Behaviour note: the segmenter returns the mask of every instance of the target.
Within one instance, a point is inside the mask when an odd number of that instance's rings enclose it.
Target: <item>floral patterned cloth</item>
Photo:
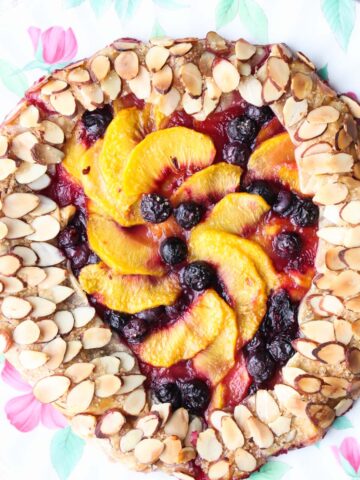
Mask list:
[[[334,86],[341,91],[360,93],[360,57],[358,51],[360,40],[360,3],[354,0],[118,0],[53,0],[11,1],[0,0],[0,118],[5,116],[35,79],[71,61],[89,55],[118,36],[131,36],[145,38],[156,35],[184,36],[189,35],[201,36],[211,29],[216,29],[228,37],[235,38],[243,36],[254,42],[285,41],[291,46],[307,53],[319,65],[319,73],[325,78],[329,76]],[[26,478],[53,480],[94,480],[112,478],[131,480],[144,480],[144,475],[129,472],[119,465],[110,463],[98,448],[88,444],[72,433],[64,418],[52,406],[40,404],[33,396],[31,390],[10,364],[0,357],[0,439],[0,480],[18,480]],[[338,480],[360,477],[360,403],[345,416],[338,419],[326,437],[316,445],[275,458],[253,475],[251,480],[313,480],[317,479]],[[145,477],[151,480],[165,480],[169,477],[159,472]]]

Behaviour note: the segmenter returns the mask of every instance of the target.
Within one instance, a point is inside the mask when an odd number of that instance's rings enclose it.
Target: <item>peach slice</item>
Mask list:
[[[204,204],[217,202],[226,195],[235,191],[239,186],[242,171],[241,167],[222,162],[208,167],[196,173],[187,179],[182,184],[171,197],[172,204],[176,206],[182,202],[190,200]]]
[[[212,141],[208,136],[184,127],[175,127],[151,133],[134,148],[131,153],[123,172],[123,191],[129,196],[140,196],[145,193],[154,192],[165,193],[163,183],[167,184],[173,180],[189,175],[212,164],[215,157],[215,148]]]
[[[168,367],[180,361],[192,358],[211,344],[218,336],[228,323],[234,322],[232,318],[234,314],[231,308],[212,290],[207,290],[195,300],[189,308],[177,322],[168,327],[163,328],[150,335],[141,345],[138,352],[137,352],[142,361],[158,367]]]
[[[216,204],[211,212],[204,222],[198,226],[195,230],[209,228],[239,235],[242,235],[250,227],[254,226],[270,208],[263,198],[258,195],[243,193],[233,193],[225,196],[221,201]]]
[[[254,178],[276,181],[293,190],[300,192],[297,166],[294,153],[294,146],[288,133],[282,133],[263,142],[251,155],[248,164],[248,171],[251,177]]]
[[[86,151],[85,147],[77,140],[76,136],[72,136],[72,138],[68,141],[66,143],[64,147],[64,152],[65,156],[62,165],[69,174],[80,184],[82,176],[81,169],[81,160],[82,156]]]
[[[91,248],[101,259],[105,263],[116,272],[123,274],[163,275],[165,271],[161,263],[161,261],[156,243],[146,236],[146,227],[134,227],[140,230],[136,236],[133,230],[121,227],[108,217],[90,213],[87,222],[87,231],[89,243]]]
[[[230,298],[230,303],[234,309],[237,317],[240,338],[244,343],[250,340],[256,332],[266,311],[266,303],[267,299],[266,290],[266,284],[259,274],[254,263],[233,240],[233,236],[223,232],[207,229],[200,229],[193,231],[190,238],[189,247],[190,256],[194,260],[203,260],[213,265],[217,270],[218,276],[225,286],[226,292]]]
[[[144,310],[162,305],[170,305],[174,303],[181,290],[176,274],[170,274],[163,277],[154,277],[139,275],[123,275],[117,274],[102,263],[97,264],[88,265],[81,270],[79,278],[80,285],[86,293],[94,295],[98,300],[109,308],[120,311],[133,314]]]

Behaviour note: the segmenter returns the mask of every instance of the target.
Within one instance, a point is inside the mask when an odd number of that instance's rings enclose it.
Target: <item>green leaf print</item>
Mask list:
[[[335,35],[337,41],[343,50],[347,49],[353,29],[354,29],[356,12],[355,4],[354,0],[322,0],[322,11],[328,24]]]
[[[112,3],[112,0],[90,0],[90,4],[96,16],[100,16],[101,15],[106,11],[108,10]]]
[[[271,461],[262,466],[259,471],[250,476],[251,480],[278,480],[282,479],[287,472],[293,467],[283,462],[277,461]]]
[[[189,6],[190,5],[186,4],[179,0],[153,0],[153,3],[158,6],[166,9],[173,10],[181,8],[185,8]]]
[[[83,453],[84,445],[85,444],[84,440],[77,436],[73,433],[71,427],[67,427],[60,430],[53,436],[51,443],[51,452],[50,452],[52,464],[60,480],[67,480],[69,476],[79,461]]]
[[[234,20],[238,12],[238,8],[239,0],[220,0],[217,5],[215,10],[216,22],[216,28],[219,29]]]
[[[151,37],[160,37],[165,36],[165,32],[163,28],[157,19],[156,19],[153,25],[153,27],[151,33]]]
[[[262,8],[255,0],[239,0],[239,4],[238,8],[240,19],[244,26],[254,38],[254,40],[259,42],[266,43],[268,40],[268,21],[267,17]]]
[[[328,81],[328,64],[325,64],[323,67],[318,70],[318,74],[323,80]]]
[[[353,425],[351,421],[346,417],[342,416],[343,417],[338,417],[334,422],[332,426],[334,429],[339,430],[343,430],[351,428],[353,428]]]
[[[123,20],[127,20],[131,18],[137,9],[140,4],[142,0],[115,0],[115,10],[118,16]]]
[[[22,71],[14,66],[8,62],[4,60],[0,60],[0,80],[6,88],[20,97],[22,97],[28,85],[26,77]]]

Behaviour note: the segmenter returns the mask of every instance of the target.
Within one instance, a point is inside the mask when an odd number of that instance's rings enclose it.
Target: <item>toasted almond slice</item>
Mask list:
[[[6,224],[0,221],[0,240],[4,239],[8,233],[8,229],[7,225],[4,225]]]
[[[25,320],[17,325],[13,333],[13,338],[15,342],[20,345],[27,345],[35,343],[38,339],[40,335],[40,330],[37,324],[31,320]]]
[[[52,341],[56,336],[58,333],[58,328],[54,321],[47,319],[39,321],[38,320],[37,324],[40,329],[40,335],[37,342],[40,343],[44,343]]]
[[[276,57],[270,57],[266,63],[267,73],[270,79],[274,84],[276,88],[280,90],[284,90],[288,83],[290,75],[290,70],[287,62],[280,58]]]
[[[47,197],[43,195],[37,195],[39,202],[38,206],[33,210],[30,213],[31,216],[35,217],[44,215],[52,212],[57,208],[57,204],[54,201]]]
[[[0,181],[4,180],[10,175],[17,171],[16,163],[13,159],[7,158],[1,158],[0,161]]]
[[[123,394],[131,392],[136,389],[143,384],[146,379],[147,378],[143,375],[138,374],[135,374],[131,375],[124,375],[121,377],[122,381],[122,385],[119,391],[119,394]]]
[[[296,389],[292,387],[284,384],[280,383],[276,384],[274,388],[274,392],[279,401],[280,404],[286,408],[287,408],[290,399],[295,398],[300,399],[301,397],[299,393]]]
[[[350,228],[346,229],[345,234],[344,243],[345,247],[350,247],[348,248],[356,247],[360,246],[360,226]]]
[[[160,460],[165,464],[172,465],[180,463],[180,459],[182,448],[181,442],[176,436],[171,436],[164,439],[164,450],[160,456]]]
[[[43,351],[48,355],[49,359],[45,365],[51,370],[56,370],[60,366],[63,361],[65,354],[67,346],[65,341],[61,337],[57,337],[46,344],[44,348],[43,347]]]
[[[119,77],[115,71],[110,71],[106,78],[104,78],[101,82],[101,87],[104,93],[108,96],[110,100],[114,100],[117,98],[121,91],[122,85],[120,77]]]
[[[296,124],[306,116],[308,109],[308,103],[306,99],[300,101],[296,101],[293,97],[289,97],[286,101],[284,105],[283,111],[284,119],[285,124],[288,128],[293,126]]]
[[[82,343],[78,340],[72,340],[67,342],[67,347],[63,362],[65,363],[69,362],[75,358],[81,350],[82,348]]]
[[[69,388],[70,384],[70,380],[66,377],[62,375],[53,375],[40,379],[35,385],[33,389],[33,393],[35,397],[41,402],[46,404],[51,403],[55,401],[65,394]]]
[[[352,156],[348,154],[344,153],[333,154],[325,153],[319,153],[321,154],[309,155],[305,157],[300,160],[300,166],[306,170],[306,172],[312,175],[317,174],[342,173],[350,172],[352,168],[354,161]]]
[[[155,439],[144,439],[139,442],[135,447],[134,452],[135,457],[138,462],[142,464],[152,464],[156,463],[162,453],[164,449],[164,443],[159,440]]]
[[[152,84],[156,91],[162,94],[163,94],[167,93],[170,89],[172,85],[173,81],[173,71],[169,65],[165,65],[162,69],[153,74],[152,80]]]
[[[320,228],[317,232],[317,236],[322,239],[331,244],[336,245],[344,245],[345,241],[345,237],[347,232],[347,229],[343,227],[323,227],[325,228]]]
[[[355,321],[352,324],[352,332],[358,339],[360,336],[360,319]]]
[[[75,434],[76,434],[82,438],[90,438],[95,435],[96,423],[97,419],[94,415],[86,414],[79,414],[72,417],[71,422],[71,427]]]
[[[189,415],[187,411],[183,408],[178,408],[180,409],[175,410],[173,414],[171,415],[164,428],[165,433],[168,435],[175,435],[182,440],[186,437],[188,429],[189,421]]]
[[[54,246],[48,243],[44,242],[34,242],[30,244],[32,249],[38,257],[39,261],[37,266],[44,267],[55,265],[60,263],[64,260],[64,256],[60,250]]]
[[[347,270],[339,273],[332,283],[332,287],[331,289],[333,294],[342,298],[357,295],[360,291],[360,274],[352,270]]]
[[[87,410],[91,404],[94,395],[95,387],[94,383],[89,380],[85,380],[77,385],[68,392],[67,399],[67,409],[73,414],[79,413],[83,412]]]
[[[0,258],[0,274],[6,276],[11,276],[13,275],[20,269],[21,265],[21,259],[15,255],[10,253],[10,254],[1,255]]]
[[[213,68],[212,72],[214,80],[220,89],[223,93],[228,93],[234,90],[238,87],[240,79],[240,75],[236,68],[232,63],[227,60],[223,59],[216,59],[213,64]]]
[[[66,286],[61,285],[57,285],[48,289],[45,289],[39,288],[39,295],[41,295],[41,297],[51,301],[57,304],[61,303],[74,294],[74,289]]]
[[[322,185],[316,193],[313,198],[313,202],[322,205],[331,205],[338,204],[346,200],[348,194],[348,190],[347,186],[339,182],[334,183],[330,183]]]
[[[148,69],[152,72],[156,72],[162,69],[166,62],[171,52],[167,48],[160,46],[155,46],[150,48],[146,54],[145,58],[145,62]]]
[[[239,39],[235,44],[235,54],[237,59],[242,60],[249,60],[256,52],[256,47],[245,40],[243,39]]]
[[[235,450],[240,447],[244,446],[244,437],[240,429],[237,425],[235,421],[229,416],[225,415],[221,420],[221,426],[220,431],[222,438],[224,444],[227,449],[231,450]]]
[[[344,308],[343,304],[340,299],[333,295],[325,295],[321,301],[320,304],[320,308],[328,313],[328,314],[333,315],[341,316],[343,312]]]
[[[20,184],[28,184],[35,181],[39,178],[45,173],[47,169],[47,165],[33,164],[27,162],[23,162],[17,170],[16,169],[15,162],[12,160],[10,161],[14,163],[14,169],[9,173],[16,171],[15,175],[16,181]],[[1,171],[1,167],[6,159],[1,159],[0,164],[0,179],[2,180],[7,177],[2,178]]]
[[[200,96],[202,92],[202,76],[198,67],[193,63],[184,63],[180,68],[179,72],[181,81],[185,89],[192,97],[196,98]]]
[[[293,348],[299,353],[307,358],[312,359],[310,360],[315,360],[315,358],[313,352],[314,349],[317,348],[318,344],[312,341],[307,339],[299,338],[300,339],[295,339],[292,343]]]
[[[35,191],[38,191],[43,190],[49,186],[51,182],[51,179],[49,175],[45,174],[44,174],[36,180],[28,184],[29,188]]]
[[[333,123],[339,119],[340,113],[337,109],[331,106],[320,106],[311,111],[310,112],[307,117],[307,121],[312,124],[316,124]]]
[[[353,141],[352,137],[347,133],[343,127],[341,127],[338,131],[335,136],[335,146],[338,151],[344,150],[348,148],[351,144]]]
[[[94,58],[93,58],[90,64],[90,69],[96,80],[100,81],[104,79],[107,75],[110,69],[110,61],[108,57],[104,55],[98,55]]]
[[[0,135],[0,156],[2,156],[6,155],[8,148],[8,140],[7,136],[3,135]]]
[[[268,425],[276,436],[280,436],[285,434],[289,432],[291,428],[291,418],[283,416],[282,415]]]
[[[297,100],[302,100],[308,98],[312,92],[313,82],[310,76],[304,73],[300,72],[296,72],[296,73],[292,75],[291,84],[291,89],[292,93]]]
[[[280,416],[280,411],[278,406],[276,402],[270,393],[266,390],[261,389],[257,391],[255,398],[255,406],[256,412],[260,420],[268,424],[273,421]]]
[[[44,290],[49,289],[58,285],[64,281],[66,277],[66,270],[58,267],[47,267],[42,269],[46,273],[46,278],[39,285],[39,289],[40,289]]]
[[[214,430],[210,428],[200,433],[199,433],[196,445],[197,450],[200,457],[205,460],[210,462],[217,461],[220,457],[223,451],[222,445],[218,440],[215,434]]]
[[[262,89],[262,99],[264,103],[269,104],[270,104],[278,100],[283,96],[284,92],[284,91],[278,89],[274,84],[269,78],[266,78],[263,84]]]
[[[235,461],[237,468],[241,471],[246,472],[250,472],[254,471],[257,467],[257,462],[255,457],[250,453],[246,450],[242,448],[240,448],[236,450],[235,455]]]
[[[31,234],[33,231],[32,227],[22,220],[9,218],[7,217],[2,217],[1,222],[6,225],[7,229],[7,233],[5,238],[11,240],[24,237]]]
[[[171,38],[166,36],[159,36],[157,37],[153,37],[150,39],[150,43],[153,45],[161,46],[165,47],[169,47],[173,45],[174,43],[174,39]]]
[[[113,395],[115,395],[121,386],[121,382],[120,378],[112,374],[106,374],[100,376],[96,378],[95,383],[95,395],[100,398],[107,398]]]
[[[248,427],[248,419],[253,415],[248,408],[244,405],[240,404],[240,405],[236,406],[234,410],[234,418],[236,422],[239,426],[246,437],[248,438],[250,437],[250,433]]]
[[[360,313],[360,296],[358,296],[346,301],[345,302],[345,308],[351,311],[358,313]]]
[[[283,366],[281,373],[282,373],[283,381],[290,385],[291,386],[295,386],[295,380],[298,376],[306,373],[305,371],[299,368],[295,367],[291,367],[285,366],[284,368]]]
[[[335,342],[327,342],[315,348],[313,353],[316,358],[320,361],[327,364],[333,365],[341,363],[345,360],[345,351],[344,346],[339,343]]]
[[[50,240],[56,237],[60,230],[60,225],[57,219],[50,215],[44,215],[36,218],[31,222],[31,226],[34,231],[35,232],[28,236],[28,240],[41,241],[45,241]]]
[[[119,51],[132,50],[138,47],[140,42],[136,40],[126,39],[121,39],[113,42],[112,46],[117,50]]]
[[[18,272],[18,277],[29,286],[32,287],[39,285],[45,278],[46,274],[43,269],[42,269],[38,267],[22,267]]]
[[[74,115],[76,108],[76,103],[73,95],[70,90],[66,90],[58,93],[53,93],[50,97],[50,102],[52,106],[56,111],[62,115],[69,116]]]
[[[59,145],[63,143],[65,138],[64,133],[64,132],[60,126],[55,123],[48,120],[43,120],[45,121],[41,122],[41,126],[43,130],[43,137],[46,142],[52,144]]]
[[[81,306],[83,307],[79,307],[75,308],[72,312],[74,317],[75,322],[75,326],[76,328],[80,328],[86,325],[95,317],[95,313],[96,313],[94,308],[90,306]]]
[[[0,285],[1,295],[6,296],[6,295],[15,294],[21,292],[25,287],[23,283],[19,278],[15,277],[10,277],[0,276]]]
[[[145,407],[146,401],[146,395],[144,389],[137,389],[130,393],[126,398],[123,407],[123,409],[127,414],[135,416],[139,415]]]
[[[200,56],[199,63],[199,68],[202,74],[206,77],[210,77],[212,74],[212,65],[215,58],[215,55],[210,52],[206,51]]]
[[[185,112],[190,115],[200,112],[202,108],[202,99],[201,97],[195,98],[191,97],[186,91],[183,95],[182,100],[182,105]]]
[[[137,76],[128,82],[129,87],[134,94],[135,94],[138,99],[145,99],[149,97],[151,92],[151,82],[150,75],[146,68],[140,65],[139,71]]]
[[[313,394],[316,393],[320,392],[322,384],[322,380],[318,378],[308,374],[298,376],[295,380],[295,385],[296,389],[303,393]]]
[[[355,118],[359,119],[360,117],[360,107],[359,103],[352,98],[345,94],[344,94],[340,96],[340,99],[348,106],[351,113]]]
[[[34,146],[38,143],[38,141],[34,134],[28,131],[21,133],[13,138],[12,143],[12,150],[14,154],[20,159],[30,163],[34,163],[34,159],[33,159],[31,151]]]
[[[160,96],[160,98],[158,102],[158,107],[161,112],[165,115],[168,116],[175,111],[180,101],[180,94],[178,90],[174,87],[172,87],[169,92],[165,94]]]
[[[253,439],[254,443],[260,448],[268,448],[272,446],[274,442],[274,436],[272,432],[269,427],[262,422],[256,417],[251,417],[248,421],[248,426],[250,434]]]
[[[306,408],[306,412],[310,420],[317,426],[323,429],[327,428],[331,425],[335,418],[335,414],[334,410],[327,405],[310,403]]]
[[[120,361],[118,358],[108,355],[110,356],[106,356],[95,358],[91,361],[95,368],[95,374],[99,375],[110,374],[118,374],[120,366]],[[139,383],[136,388],[141,385]]]
[[[152,411],[158,414],[161,421],[161,426],[164,426],[168,419],[170,415],[171,409],[171,404],[169,403],[165,403],[161,404],[156,404],[152,405],[151,410]],[[189,430],[191,425],[190,423],[189,428]]]
[[[125,80],[131,80],[135,78],[138,74],[139,70],[139,60],[137,54],[133,51],[123,51],[117,56],[115,60],[114,65],[115,70],[120,77]]]
[[[92,111],[102,104],[104,100],[104,95],[100,85],[93,83],[83,84],[75,86],[75,91],[76,97],[86,110]]]
[[[343,399],[339,401],[334,408],[336,416],[341,416],[345,414],[352,406],[353,404],[353,400],[351,399]]]
[[[36,195],[28,193],[13,193],[6,196],[3,200],[3,205],[2,210],[6,217],[17,219],[15,218],[20,218],[30,212],[38,206],[40,202],[39,198]]]
[[[52,314],[56,309],[56,304],[44,298],[37,296],[31,296],[27,297],[27,299],[30,303],[32,307],[31,316],[34,318],[39,318],[47,316]]]
[[[240,75],[240,76],[244,76],[247,77],[251,75],[251,66],[249,63],[245,63],[238,61],[237,64],[237,68]],[[232,63],[234,64],[237,63],[233,61]],[[229,59],[230,61],[230,58]]]
[[[323,343],[335,340],[334,327],[332,322],[325,320],[312,320],[314,321],[309,321],[305,323],[301,324],[300,328],[302,333],[309,339],[319,343]]]
[[[355,347],[351,347],[353,348],[348,349],[346,353],[346,363],[349,369],[354,375],[358,375],[360,372],[360,350]]]
[[[215,410],[211,413],[210,417],[210,421],[212,425],[216,430],[220,431],[221,427],[222,418],[226,416],[230,416],[230,414],[221,410]]]
[[[239,91],[242,98],[246,101],[251,104],[259,107],[263,105],[262,92],[262,85],[260,81],[256,78],[252,76],[248,76],[244,77],[241,77],[239,85]]]
[[[53,93],[64,91],[68,86],[68,85],[65,81],[57,79],[50,79],[41,89],[41,93],[44,95],[50,95]]]
[[[326,131],[328,124],[326,123],[316,124],[310,123],[305,119],[301,124],[296,131],[294,136],[297,141],[304,141],[316,138],[322,135]],[[329,173],[328,171],[324,173]]]
[[[349,223],[353,225],[356,225],[360,223],[360,200],[353,200],[348,203],[344,206],[340,212],[340,216],[344,221]]]
[[[37,143],[32,147],[31,152],[36,163],[42,163],[47,165],[51,165],[61,163],[64,157],[64,153],[60,150],[50,145]]]
[[[110,329],[106,328],[98,327],[93,327],[86,330],[83,335],[82,340],[83,348],[86,349],[102,348],[110,342],[112,334]]]
[[[32,310],[32,306],[30,302],[22,298],[10,295],[3,299],[1,306],[1,310],[4,316],[11,319],[21,319],[27,316]]]
[[[90,81],[90,76],[89,72],[85,69],[81,67],[78,67],[71,70],[68,75],[68,81],[71,83],[86,83]]]
[[[225,39],[215,32],[213,31],[209,31],[206,36],[206,45],[212,50],[216,52],[222,52],[228,49],[227,44]]]
[[[321,295],[309,295],[307,298],[307,302],[316,316],[325,317],[329,316],[327,315],[329,314],[320,307],[320,303],[322,302],[323,296]]]
[[[96,429],[96,436],[100,438],[109,437],[115,435],[119,433],[126,422],[124,415],[119,411],[114,409],[112,410],[108,410],[100,419],[97,424]]]
[[[194,44],[187,42],[183,42],[185,43],[180,43],[176,44],[169,48],[170,54],[176,57],[180,57],[185,55],[192,49],[193,45]]]
[[[210,480],[218,480],[226,478],[228,478],[230,467],[229,461],[225,460],[221,460],[215,463],[214,463],[209,467],[208,476]]]
[[[121,452],[126,453],[132,451],[133,451],[136,446],[141,440],[143,437],[143,433],[141,430],[137,429],[131,429],[133,430],[129,430],[126,434],[121,437],[120,442],[120,448]]]
[[[20,125],[25,128],[30,128],[35,127],[38,125],[39,117],[39,111],[34,105],[30,105],[20,114],[19,121]]]
[[[48,358],[47,354],[43,352],[32,350],[22,350],[19,354],[19,360],[22,366],[26,369],[30,370],[38,368],[42,366],[47,362]]]
[[[149,438],[153,436],[156,432],[158,429],[160,425],[160,418],[159,414],[155,413],[152,414],[150,413],[139,419],[136,424],[136,428],[140,429],[143,433],[144,437]],[[181,441],[180,443],[180,448],[181,446]]]
[[[185,438],[184,443],[186,447],[192,447],[193,441],[193,434],[201,432],[203,429],[203,425],[202,420],[198,417],[194,417],[190,422],[187,434]]]
[[[64,372],[64,373],[72,382],[73,383],[79,383],[86,379],[90,376],[93,371],[95,367],[92,363],[80,362],[79,363],[75,363],[68,367]]]

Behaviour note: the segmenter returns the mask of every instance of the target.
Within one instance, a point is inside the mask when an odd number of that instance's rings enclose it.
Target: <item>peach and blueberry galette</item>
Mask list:
[[[42,402],[55,404],[69,419],[74,430],[84,438],[97,438],[113,457],[138,470],[163,469],[181,480],[242,479],[260,467],[269,456],[319,440],[336,417],[347,411],[359,394],[360,354],[360,181],[358,127],[360,107],[350,96],[340,96],[317,76],[314,65],[301,53],[292,53],[284,44],[255,46],[241,39],[231,42],[210,31],[205,40],[158,38],[145,44],[132,39],[121,39],[91,57],[41,79],[27,93],[17,109],[2,125],[0,140],[0,178],[1,182],[0,341],[6,356],[33,385],[34,395]]]

